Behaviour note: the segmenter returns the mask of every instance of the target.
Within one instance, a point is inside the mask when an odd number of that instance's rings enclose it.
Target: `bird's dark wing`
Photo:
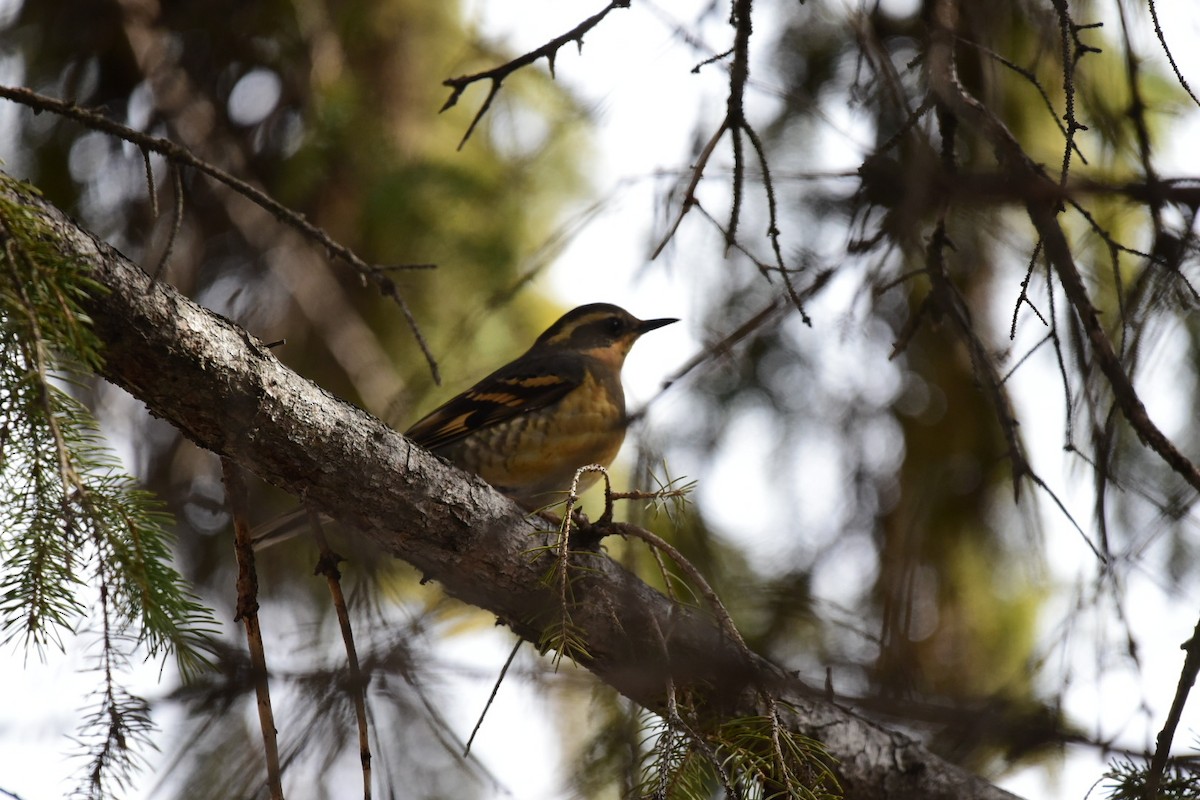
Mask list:
[[[404,435],[426,449],[433,450],[455,442],[476,431],[553,404],[582,383],[584,376],[584,366],[581,360],[562,353],[539,357],[524,357],[501,368],[461,394],[453,398],[417,422]]]

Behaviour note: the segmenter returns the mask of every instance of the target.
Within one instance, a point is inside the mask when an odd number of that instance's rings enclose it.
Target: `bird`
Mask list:
[[[628,423],[621,371],[631,347],[643,334],[678,321],[674,318],[640,320],[616,305],[596,302],[570,310],[544,331],[526,352],[419,419],[403,434],[407,439],[465,471],[474,473],[530,512],[540,511],[564,498],[572,487],[577,470],[591,464],[610,465],[622,445]],[[262,550],[303,532],[308,522],[307,508],[300,507],[254,528],[253,549]],[[575,490],[582,492],[600,478],[594,471],[581,474]]]
[[[427,414],[406,430],[404,437],[460,468],[477,475],[527,510],[536,511],[562,500],[571,489],[579,468],[594,464],[609,466],[622,445],[628,423],[621,373],[626,357],[637,340],[646,333],[679,321],[675,317],[641,320],[614,304],[592,303],[570,310],[544,331],[526,352]],[[582,473],[575,488],[581,492],[600,478],[597,472]]]

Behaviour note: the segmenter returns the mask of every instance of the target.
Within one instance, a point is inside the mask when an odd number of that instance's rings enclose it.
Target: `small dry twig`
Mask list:
[[[1151,15],[1156,36],[1162,47],[1175,75],[1181,86],[1193,101],[1200,107],[1200,99],[1193,91],[1179,68],[1167,43],[1158,17],[1156,4],[1155,0],[1148,0],[1148,5]]]
[[[786,307],[779,297],[767,303],[764,307],[748,320],[723,337],[709,344],[665,379],[661,385],[659,394],[668,389],[695,369],[712,360],[730,353],[735,346],[778,314],[784,311]],[[808,287],[798,294],[801,299],[806,300],[816,295],[827,283],[834,273],[828,269],[820,271]],[[636,419],[645,413],[643,409],[635,414],[631,414],[631,419]]]
[[[267,782],[272,800],[283,800],[280,759],[274,718],[271,703],[264,645],[258,618],[257,578],[251,532],[248,521],[246,487],[239,467],[230,459],[221,457],[224,484],[234,522],[235,536],[235,551],[238,565],[236,621],[241,621],[245,629],[255,687],[256,699],[267,769]]]
[[[310,525],[319,550],[319,557],[314,573],[326,578],[338,620],[346,652],[350,680],[349,687],[355,711],[359,743],[360,762],[363,778],[363,800],[371,800],[371,757],[365,698],[366,684],[360,665],[347,605],[341,584],[341,574],[338,565],[343,559],[330,548],[324,532],[320,514],[310,510],[308,514]]]
[[[491,707],[506,676],[524,640],[518,638],[505,662],[495,683],[487,701],[465,745],[463,753],[464,758],[468,757],[474,740],[481,727],[488,712]]]
[[[151,276],[151,281],[147,288],[147,292],[151,291],[169,262],[183,222],[184,210],[184,196],[181,171],[178,164],[172,164],[172,179],[174,206],[174,210],[171,227],[165,249]],[[151,196],[157,208],[156,194],[153,190],[153,181],[149,179],[151,186]],[[147,153],[146,168],[150,165],[148,151],[143,149],[143,153]]]
[[[455,106],[466,89],[474,83],[487,80],[491,83],[489,92],[463,136],[458,146],[459,151],[464,146],[500,91],[503,81],[513,73],[532,64],[541,58],[546,58],[552,77],[555,72],[555,60],[560,49],[570,42],[576,42],[579,49],[583,47],[583,37],[594,28],[612,11],[629,7],[631,0],[612,0],[608,6],[569,31],[556,37],[545,44],[502,65],[476,73],[447,79],[442,84],[452,89],[451,93],[440,110],[443,112]]]

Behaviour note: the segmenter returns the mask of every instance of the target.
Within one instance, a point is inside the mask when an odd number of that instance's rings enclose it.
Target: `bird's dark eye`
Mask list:
[[[615,335],[622,333],[625,328],[625,321],[618,317],[610,317],[604,321],[605,330],[610,334]]]

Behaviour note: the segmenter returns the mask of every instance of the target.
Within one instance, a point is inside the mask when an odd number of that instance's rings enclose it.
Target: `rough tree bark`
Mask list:
[[[536,643],[560,610],[558,590],[542,580],[551,562],[533,550],[552,542],[518,507],[482,482],[425,453],[371,415],[337,398],[285,367],[262,343],[236,324],[196,305],[164,283],[153,285],[145,272],[26,188],[4,179],[0,191],[42,219],[65,256],[80,261],[109,292],[89,299],[88,311],[106,348],[104,376],[145,403],[152,413],[169,421],[199,446],[232,459],[269,482],[355,528],[441,584],[452,596],[491,612],[521,636]],[[902,797],[955,800],[1013,798],[1010,794],[935,756],[911,737],[881,727],[831,700],[814,694],[779,666],[743,652],[708,615],[675,604],[597,550],[575,554],[578,576],[573,579],[571,621],[583,637],[586,654],[576,659],[600,679],[645,708],[664,709],[669,675],[677,693],[687,692],[717,719],[766,714],[770,695],[788,726],[823,743],[837,760],[836,771],[848,797],[864,800]]]

